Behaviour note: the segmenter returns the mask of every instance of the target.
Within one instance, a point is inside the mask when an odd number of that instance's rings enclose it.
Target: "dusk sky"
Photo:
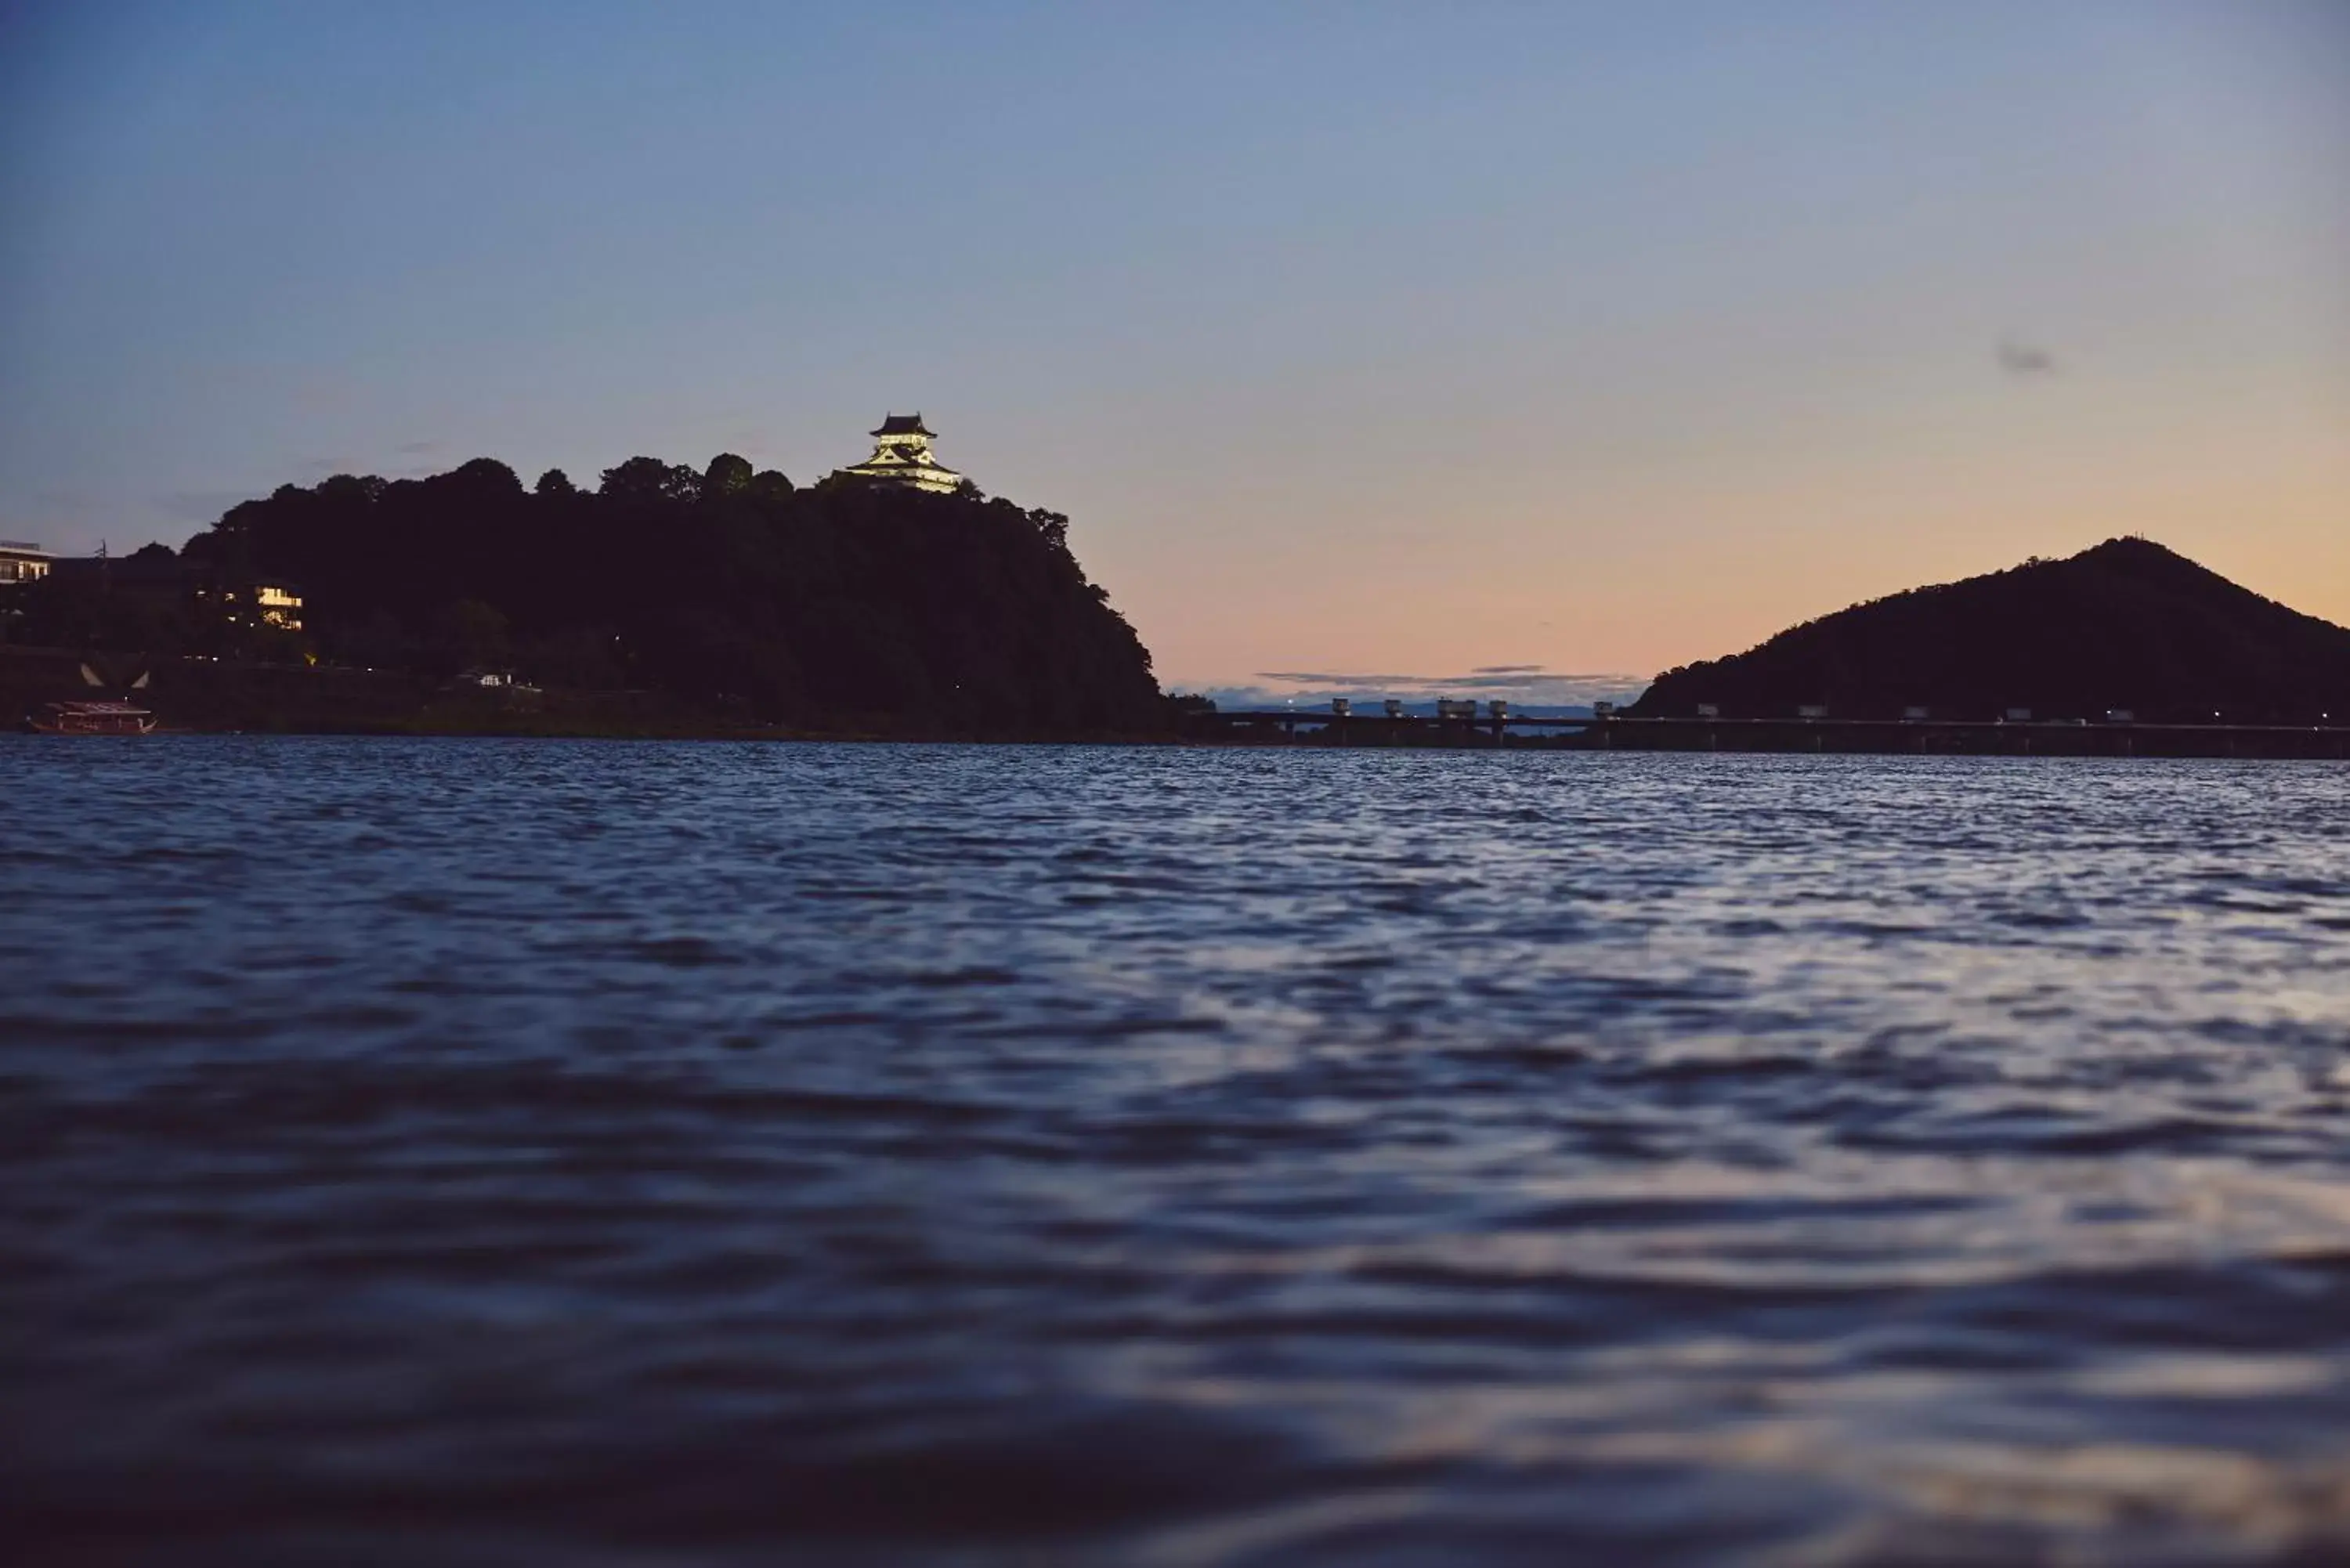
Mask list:
[[[1409,684],[1499,666],[1645,677],[1859,599],[2141,532],[2294,607],[2350,624],[2350,4],[2297,3],[1018,5],[96,4],[0,5],[0,535],[72,552],[184,540],[237,500],[342,471],[415,475],[484,454],[583,481],[638,452],[698,464],[728,449],[806,483],[863,456],[885,410],[925,412],[943,459],[993,493],[1068,513],[1078,556],[1141,633],[1169,686]]]

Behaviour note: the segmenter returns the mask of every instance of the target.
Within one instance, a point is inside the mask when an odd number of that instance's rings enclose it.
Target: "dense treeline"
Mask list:
[[[2038,719],[2095,718],[2122,708],[2148,722],[2305,722],[2350,716],[2350,630],[2287,608],[2147,540],[2124,537],[2059,561],[2033,561],[2007,571],[1892,596],[1798,626],[1742,654],[1666,671],[1630,711],[1640,715],[1690,716],[1704,702],[1732,717],[1787,717],[1801,704],[1825,704],[1836,717],[1900,717],[1907,707],[1926,706],[1935,718],[1989,719],[2025,707]]]
[[[697,707],[764,722],[810,724],[881,721],[971,732],[1017,733],[1139,729],[1159,722],[1159,696],[1148,652],[1069,552],[1065,517],[963,492],[941,496],[849,481],[805,489],[729,453],[699,471],[639,456],[607,472],[592,493],[552,470],[527,489],[506,464],[483,458],[435,477],[403,482],[344,475],[236,506],[182,552],[191,572],[225,580],[289,580],[304,596],[305,633],[324,660],[449,677],[468,667],[502,668],[548,688],[654,690]]]

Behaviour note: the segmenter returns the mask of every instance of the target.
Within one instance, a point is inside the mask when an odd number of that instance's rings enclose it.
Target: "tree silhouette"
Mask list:
[[[935,495],[868,484],[796,489],[785,476],[724,452],[701,471],[639,455],[606,471],[591,494],[552,469],[527,492],[505,463],[478,458],[450,472],[411,481],[344,475],[237,505],[186,545],[185,558],[209,570],[280,577],[302,588],[306,628],[328,661],[406,669],[441,680],[469,665],[496,664],[552,687],[650,689],[691,708],[783,722],[1036,734],[1155,728],[1163,717],[1148,651],[1070,554],[1066,517],[972,494]]]
[[[712,499],[742,491],[750,485],[754,476],[752,465],[744,459],[733,453],[721,453],[712,459],[702,476],[701,495],[706,499]]]
[[[700,476],[687,466],[669,464],[652,457],[636,456],[602,473],[598,494],[624,502],[646,503],[692,499],[700,493]]]

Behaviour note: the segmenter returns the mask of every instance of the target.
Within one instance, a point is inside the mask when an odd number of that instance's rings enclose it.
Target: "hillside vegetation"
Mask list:
[[[506,464],[484,458],[421,481],[339,476],[237,505],[181,552],[192,574],[296,584],[310,651],[326,661],[447,679],[468,668],[507,669],[546,688],[657,692],[683,707],[759,722],[1002,734],[1130,731],[1159,723],[1161,704],[1147,649],[1069,552],[1066,517],[965,493],[941,496],[850,482],[806,488],[726,454],[699,471],[639,457],[608,471],[592,493],[551,471],[527,489]]]
[[[2350,716],[2350,630],[2287,608],[2146,539],[2116,538],[2065,560],[2033,561],[2003,572],[1895,595],[1792,628],[1745,653],[1675,669],[1661,674],[1630,711],[1639,715],[1687,716],[1711,703],[1726,716],[1783,717],[1804,704],[1825,704],[1838,717],[1899,717],[1907,707],[1926,706],[1936,718],[1992,718],[2019,706],[2043,719],[2095,718],[2112,709],[2131,709],[2141,721],[2316,722],[2320,715]]]

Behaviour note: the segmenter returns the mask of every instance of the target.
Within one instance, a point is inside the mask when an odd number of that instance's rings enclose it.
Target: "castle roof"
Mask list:
[[[910,416],[900,416],[891,413],[886,416],[882,425],[869,433],[878,437],[911,434],[935,436],[924,426],[921,414],[918,412]]]

